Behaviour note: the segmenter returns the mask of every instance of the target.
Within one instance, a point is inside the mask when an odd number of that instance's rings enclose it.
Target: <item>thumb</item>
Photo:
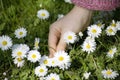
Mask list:
[[[66,49],[66,45],[67,45],[64,40],[63,37],[63,35],[60,39],[60,40],[57,47],[57,51],[64,50]]]

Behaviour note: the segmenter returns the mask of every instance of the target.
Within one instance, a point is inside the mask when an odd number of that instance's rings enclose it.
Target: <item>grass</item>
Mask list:
[[[13,40],[13,44],[19,43],[23,43],[27,44],[32,48],[33,48],[35,36],[40,38],[40,50],[39,50],[41,54],[42,55],[46,54],[47,56],[49,54],[47,42],[48,40],[49,27],[53,22],[57,20],[57,15],[60,14],[66,14],[72,9],[73,5],[71,4],[65,3],[64,0],[55,0],[57,1],[49,0],[0,0],[0,36],[5,35],[9,35]],[[91,71],[92,75],[90,76],[90,80],[104,80],[101,74],[100,74],[103,69],[107,68],[111,68],[117,71],[120,75],[120,63],[119,65],[120,59],[119,61],[120,55],[119,56],[120,50],[120,32],[118,32],[115,36],[111,37],[109,37],[103,34],[101,37],[96,40],[98,45],[96,51],[94,52],[90,55],[85,55],[88,53],[83,52],[80,47],[81,43],[82,42],[79,42],[71,46],[75,46],[70,50],[68,50],[69,54],[71,57],[72,63],[71,67],[67,70],[63,71],[58,69],[59,68],[52,69],[48,72],[57,72],[60,76],[62,80],[83,80],[83,73],[86,71]],[[11,56],[11,50],[3,51],[0,48],[0,79],[2,80],[6,77],[11,80],[36,80],[40,79],[34,74],[34,68],[39,65],[37,64],[39,63],[30,63],[30,62],[26,60],[24,67],[20,68],[17,68],[15,64],[14,66],[13,60]],[[91,24],[96,23],[99,21],[101,21],[106,24],[106,26],[113,20],[111,19],[120,20],[120,9],[115,10],[117,11],[105,12],[101,12],[95,11],[94,15],[92,19]],[[27,35],[25,38],[21,39],[20,40],[15,38],[14,31],[21,26],[22,26],[28,30]],[[113,45],[115,45],[116,46],[118,50],[117,54],[114,59],[112,59],[106,58],[105,52]],[[37,18],[37,11],[40,9],[46,9],[50,12],[50,16],[49,19],[45,20],[41,20]],[[5,77],[2,72],[6,72],[7,74]],[[117,77],[116,80],[120,79],[120,77]],[[40,4],[42,4],[42,7],[40,7]],[[86,31],[83,33],[86,34]],[[84,39],[86,36],[85,34]],[[83,41],[83,39],[80,40]]]

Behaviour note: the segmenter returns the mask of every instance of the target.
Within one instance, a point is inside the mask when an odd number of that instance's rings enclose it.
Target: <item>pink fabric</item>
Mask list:
[[[72,0],[72,1],[75,5],[83,7],[88,9],[95,10],[103,10],[108,11],[109,10],[113,10],[118,7],[120,7],[120,0]]]

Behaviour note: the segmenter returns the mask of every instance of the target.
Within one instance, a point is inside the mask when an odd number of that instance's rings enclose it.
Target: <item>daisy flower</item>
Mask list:
[[[39,76],[39,80],[45,80],[45,77],[41,76],[40,78]]]
[[[112,27],[116,27],[116,23],[113,19],[112,22],[110,26]]]
[[[22,67],[24,64],[24,60],[22,58],[18,57],[14,59],[14,64],[18,65],[16,66],[18,67]]]
[[[48,59],[49,61],[49,65],[47,66],[52,67],[56,67],[57,66],[57,62],[55,56],[54,58],[50,58]]]
[[[50,16],[48,11],[44,9],[42,9],[37,12],[37,17],[41,19],[48,19],[49,17]]]
[[[27,53],[30,49],[29,46],[26,44],[21,44],[17,47],[19,47],[26,51]]]
[[[39,38],[35,38],[34,47],[35,50],[38,50],[39,49],[39,45],[40,39]]]
[[[63,37],[65,42],[69,44],[70,43],[74,43],[75,42],[77,38],[75,33],[73,32],[69,32],[71,31],[64,33]]]
[[[95,42],[95,38],[88,36],[87,36],[85,40],[86,42],[89,41],[87,42],[91,41],[89,42]]]
[[[71,62],[67,62],[67,63],[59,65],[58,64],[59,69],[60,69],[64,70],[69,68],[71,66]]]
[[[107,56],[111,58],[112,58],[117,51],[116,47],[113,48],[112,48],[107,52]]]
[[[88,79],[91,74],[91,72],[85,72],[83,75],[84,78],[87,79]]]
[[[46,80],[60,80],[60,79],[59,75],[55,73],[53,73],[49,74],[46,78]]]
[[[117,72],[110,69],[106,69],[108,70],[104,70],[101,72],[104,78],[116,79],[114,78],[120,75],[117,73]]]
[[[7,76],[6,78],[5,76],[4,80],[8,80]]]
[[[105,30],[107,35],[110,36],[112,36],[116,34],[117,30],[115,27],[108,26],[106,30]]]
[[[72,1],[70,0],[63,0],[67,3],[70,3],[71,5]]]
[[[41,56],[39,52],[36,50],[32,50],[28,52],[28,60],[34,63],[40,60]]]
[[[5,72],[3,72],[3,74],[5,77],[7,73]]]
[[[38,5],[41,7],[42,7],[42,4]]]
[[[22,38],[24,38],[27,34],[27,32],[25,28],[21,27],[21,28],[16,29],[14,35],[15,33],[15,37],[19,39]]]
[[[12,44],[12,41],[10,37],[5,35],[4,35],[0,37],[0,48],[4,51],[5,50],[9,50],[7,49],[11,48]]]
[[[70,63],[70,56],[68,55],[69,54],[64,51],[59,51],[57,52],[56,52],[54,56],[56,59],[58,67],[64,66],[65,65],[66,67],[66,64]]]
[[[95,37],[93,38],[97,37],[98,39],[98,35],[99,37],[102,31],[101,28],[96,25],[90,25],[92,26],[88,27],[88,32],[87,32],[90,37]]]
[[[120,31],[120,21],[117,21],[116,26],[118,31],[119,29]]]
[[[18,44],[14,44],[11,49],[12,49],[12,51],[18,47],[20,45]]]
[[[26,54],[29,50],[30,49],[28,45],[24,44],[14,44],[12,47],[12,51],[15,49],[20,48],[25,51],[26,51]]]
[[[42,56],[40,60],[40,64],[48,66],[49,63],[48,56],[44,55],[45,56]]]
[[[105,24],[99,23],[96,25],[102,29],[105,27]]]
[[[14,58],[18,57],[22,58],[26,57],[26,51],[24,50],[20,47],[19,49],[19,47],[15,49],[12,51],[12,57]]]
[[[116,34],[117,30],[120,30],[120,22],[119,21],[115,22],[113,19],[112,22],[110,25],[109,27],[108,25],[108,30],[109,30],[108,33],[109,34],[110,32],[110,35],[115,35],[115,32]],[[109,28],[110,28],[111,29],[109,29]],[[107,33],[107,30],[106,31]],[[111,34],[111,33],[112,33],[113,34]]]
[[[96,42],[91,38],[92,39],[87,38],[83,43],[81,46],[83,51],[89,52],[87,53],[89,54],[91,52],[95,51],[96,47]]]
[[[35,68],[35,74],[40,77],[41,77],[46,75],[48,70],[45,65],[42,65]]]
[[[58,14],[58,19],[56,20],[58,20],[64,17],[64,15],[62,14]]]
[[[83,37],[83,33],[81,31],[77,34],[82,38]]]

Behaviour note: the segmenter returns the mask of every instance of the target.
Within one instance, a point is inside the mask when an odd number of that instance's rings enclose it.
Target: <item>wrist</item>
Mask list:
[[[84,11],[87,11],[92,12],[94,11],[89,9],[79,6],[74,6],[73,10],[74,9],[78,11],[82,11],[80,10]]]
[[[84,13],[84,15],[90,14],[91,16],[93,12],[94,11],[86,8],[85,8],[77,6],[74,6],[74,7],[71,12],[75,13],[80,16],[82,16],[80,15]]]

